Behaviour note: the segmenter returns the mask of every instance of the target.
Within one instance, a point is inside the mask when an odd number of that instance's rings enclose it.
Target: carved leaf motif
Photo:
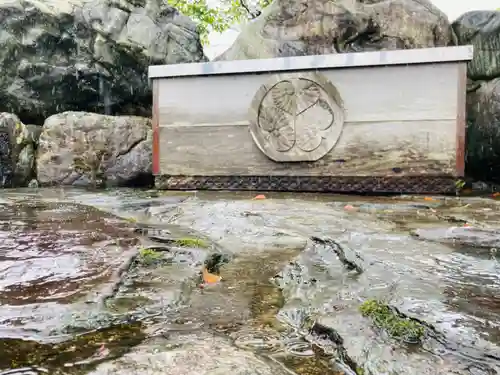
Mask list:
[[[275,150],[282,152],[286,152],[290,150],[295,144],[296,140],[296,136],[295,131],[292,125],[288,125],[275,130],[269,134],[269,141]]]
[[[292,121],[290,116],[276,108],[271,107],[267,105],[265,106],[263,105],[260,109],[258,120],[260,127],[267,132],[271,132],[276,129],[280,129],[281,128],[289,125]]]
[[[296,112],[296,93],[295,88],[290,81],[282,81],[276,85],[269,91],[268,95],[270,95],[276,108],[294,116]]]
[[[321,94],[321,90],[319,85],[312,81],[303,79],[299,79],[297,83],[297,104],[296,113],[297,115],[303,112],[317,103],[320,98]]]
[[[310,152],[318,148],[321,144],[323,137],[322,132],[332,126],[334,118],[332,112],[329,108],[324,106],[325,102],[321,102],[322,105],[316,104],[306,110],[297,116],[295,121],[296,137],[296,146],[303,150],[303,151]]]

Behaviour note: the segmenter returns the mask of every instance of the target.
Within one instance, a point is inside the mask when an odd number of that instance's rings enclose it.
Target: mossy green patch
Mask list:
[[[376,326],[386,331],[391,337],[411,343],[416,343],[422,340],[425,332],[425,328],[421,323],[406,317],[401,316],[387,305],[375,299],[370,299],[361,304],[359,308],[362,315],[371,319]]]
[[[163,257],[162,253],[153,249],[148,248],[144,248],[140,250],[139,255],[139,262],[146,265],[151,265],[160,261]]]
[[[178,246],[182,247],[203,248],[208,248],[209,246],[207,242],[201,239],[197,238],[181,238],[174,241],[174,243]]]

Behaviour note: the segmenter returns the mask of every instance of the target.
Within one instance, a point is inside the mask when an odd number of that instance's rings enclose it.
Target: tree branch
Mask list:
[[[246,12],[250,15],[252,19],[257,18],[259,15],[260,17],[261,11],[259,10],[258,9],[255,13],[251,11],[249,7],[246,3],[245,0],[239,0],[241,7],[245,9]]]

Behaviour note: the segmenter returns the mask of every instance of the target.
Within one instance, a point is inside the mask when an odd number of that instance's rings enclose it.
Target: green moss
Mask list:
[[[139,261],[143,264],[147,265],[151,265],[158,262],[160,260],[161,260],[163,256],[161,252],[148,248],[144,248],[140,250],[139,255]]]
[[[406,342],[416,343],[421,341],[425,332],[425,328],[417,321],[401,316],[387,305],[374,299],[371,299],[364,302],[359,308],[362,315],[370,318],[377,327],[385,330],[388,334],[394,338],[403,340]]]
[[[182,247],[203,248],[208,248],[209,246],[207,242],[201,239],[195,238],[181,238],[174,241],[176,245]]]

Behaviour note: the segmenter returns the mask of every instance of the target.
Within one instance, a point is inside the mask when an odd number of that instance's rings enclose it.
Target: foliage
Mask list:
[[[207,243],[201,239],[195,238],[181,238],[174,241],[177,246],[183,247],[200,248],[207,248],[209,247]]]
[[[425,328],[417,321],[401,316],[387,305],[374,299],[370,299],[361,304],[360,308],[359,308],[362,315],[370,318],[376,326],[386,331],[391,336],[394,338],[403,340],[410,343],[417,343],[421,341],[425,332]]]
[[[162,259],[162,253],[153,249],[148,248],[144,248],[140,250],[139,254],[140,256],[139,261],[143,264],[148,265],[152,265],[156,263]]]
[[[221,33],[228,29],[233,25],[246,22],[259,16],[262,9],[270,4],[271,0],[257,0],[256,9],[252,9],[253,7],[248,5],[247,0],[222,0],[220,6],[216,7],[209,7],[206,0],[167,0],[168,4],[176,8],[181,13],[193,19],[197,24],[201,40],[204,45],[208,44],[208,34],[212,31]]]

